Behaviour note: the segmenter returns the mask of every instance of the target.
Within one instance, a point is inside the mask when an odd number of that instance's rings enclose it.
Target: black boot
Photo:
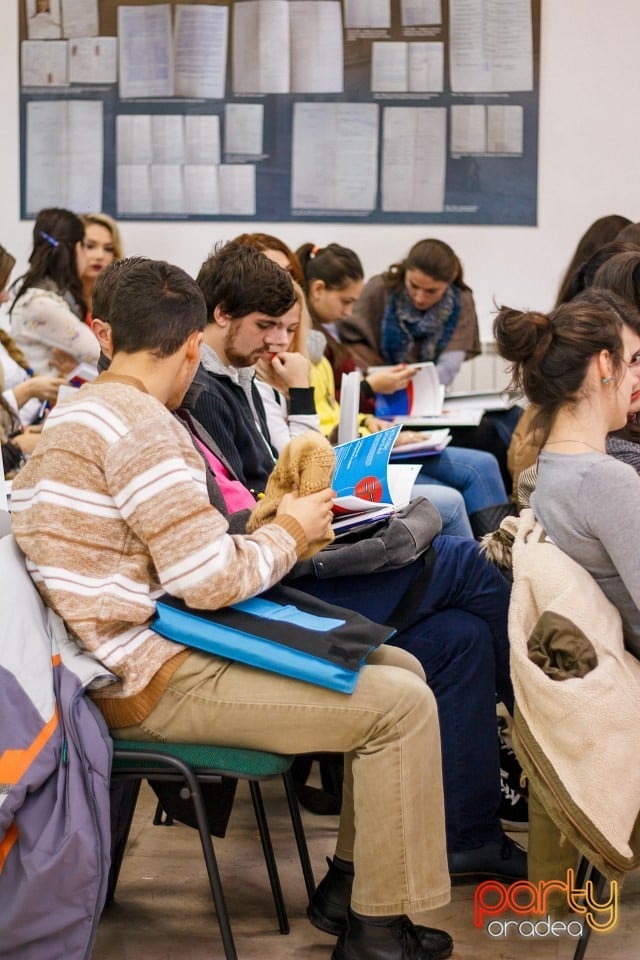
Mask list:
[[[513,516],[517,515],[517,509],[513,503],[503,503],[481,509],[469,515],[469,519],[474,537],[479,540],[485,535],[493,532],[498,529],[503,519],[509,516]]]
[[[353,874],[337,866],[331,859],[327,858],[328,872],[316,888],[307,907],[307,916],[313,925],[324,932],[339,937],[346,927],[353,883]]]
[[[435,931],[414,924],[405,916],[398,917],[386,922],[368,922],[349,911],[347,928],[341,935],[332,955],[332,960],[443,960],[451,955],[453,944],[451,937],[444,931]],[[447,940],[446,952],[431,949],[425,945],[425,932],[429,941],[435,932]]]
[[[504,833],[500,836],[474,848],[464,849],[449,852],[449,868],[452,884],[457,885],[471,882],[478,883],[484,880],[491,879],[506,883],[527,879],[527,854],[525,850]]]
[[[311,923],[324,932],[340,937],[347,929],[353,881],[353,874],[339,867],[327,857],[328,872],[317,887],[312,896],[307,909],[307,915]],[[445,960],[452,954],[453,942],[449,934],[439,929],[419,926],[414,928],[418,934],[422,949],[427,951],[426,955],[432,960]]]

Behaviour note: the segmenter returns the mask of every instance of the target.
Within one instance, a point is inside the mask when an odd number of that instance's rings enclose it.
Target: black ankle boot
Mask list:
[[[347,929],[350,913],[349,909],[353,883],[353,875],[338,867],[327,857],[328,871],[314,892],[307,908],[307,916],[313,925],[324,932],[340,937]],[[452,954],[453,942],[449,934],[444,931],[433,928],[420,926],[414,928],[417,932],[422,948],[429,960],[445,960]]]
[[[307,907],[307,916],[313,925],[324,932],[338,937],[346,927],[353,883],[353,874],[337,867],[331,859],[327,858],[328,872],[316,888]]]
[[[347,928],[340,937],[332,955],[332,960],[444,960],[451,955],[453,944],[451,937],[444,931],[437,931],[413,924],[405,915],[384,923],[367,922],[349,911]],[[440,949],[434,950],[425,945],[425,940],[432,941],[437,932],[442,945]]]

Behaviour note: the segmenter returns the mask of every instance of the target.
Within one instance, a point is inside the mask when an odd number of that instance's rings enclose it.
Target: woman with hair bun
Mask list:
[[[34,373],[43,375],[68,374],[78,363],[85,362],[96,365],[99,354],[98,343],[92,331],[84,322],[87,311],[81,278],[85,268],[84,226],[79,217],[67,210],[59,208],[50,208],[39,211],[33,229],[33,246],[26,274],[17,281],[18,289],[10,312],[13,338],[26,357]]]
[[[625,426],[632,398],[640,389],[640,319],[634,306],[608,291],[592,287],[548,315],[501,308],[493,328],[499,353],[512,364],[513,385],[539,408],[533,424],[540,432],[542,447],[538,460],[536,489],[531,496],[532,511],[554,543],[592,575],[622,616],[626,647],[640,659],[640,568],[637,562],[637,545],[640,540],[640,514],[635,506],[640,498],[640,478],[632,467],[606,454],[607,434]]]

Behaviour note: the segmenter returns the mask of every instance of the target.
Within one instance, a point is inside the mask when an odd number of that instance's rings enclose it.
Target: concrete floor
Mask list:
[[[187,826],[158,827],[151,824],[156,799],[145,783],[142,788],[114,904],[103,915],[92,960],[174,960],[180,956],[192,960],[217,960],[224,958],[197,834]],[[329,960],[335,940],[312,927],[305,917],[306,895],[280,780],[264,785],[263,791],[291,927],[288,937],[279,934],[247,785],[240,784],[226,839],[214,841],[240,960],[300,960]],[[507,939],[495,939],[473,925],[473,885],[454,887],[450,905],[412,919],[448,930],[455,939],[454,960],[571,960],[576,943],[569,937],[530,940],[512,933]],[[585,960],[637,960],[640,956],[640,873],[629,877],[620,896],[618,928],[608,934],[592,934]],[[316,880],[320,879],[335,842],[336,818],[318,817],[302,811]],[[517,836],[526,842],[526,834]]]

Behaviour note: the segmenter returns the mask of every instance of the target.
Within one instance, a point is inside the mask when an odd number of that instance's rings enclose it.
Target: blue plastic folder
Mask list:
[[[179,599],[166,595],[158,601],[152,628],[162,636],[188,646],[260,669],[272,672],[348,694],[354,691],[360,669],[372,651],[396,632],[393,628],[374,623],[361,615],[286,586],[277,586],[260,596],[215,611],[191,610]]]

